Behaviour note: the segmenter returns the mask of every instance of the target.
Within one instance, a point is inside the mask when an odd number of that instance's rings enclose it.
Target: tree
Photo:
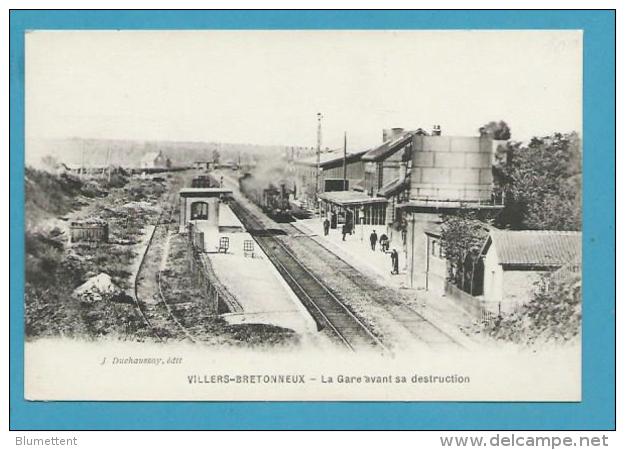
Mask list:
[[[527,146],[516,143],[508,143],[506,147],[498,150],[493,171],[496,186],[506,193],[506,206],[498,221],[500,226],[516,229],[524,229],[581,230],[581,142],[577,134],[555,134],[541,138],[533,138]]]
[[[443,216],[441,235],[441,243],[445,254],[445,258],[449,261],[448,268],[448,279],[458,286],[462,286],[464,275],[462,268],[463,268],[465,260],[469,255],[475,258],[478,254],[487,236],[487,230],[485,224],[476,212],[466,211],[462,211],[452,215],[453,214]]]
[[[511,132],[509,127],[506,122],[502,121],[497,122],[492,121],[479,128],[480,136],[485,137],[489,137],[493,139],[500,140],[508,140],[511,136]]]
[[[215,148],[212,152],[212,158],[214,165],[219,164],[220,160],[220,152],[216,149]]]
[[[54,157],[50,155],[46,155],[42,157],[42,162],[44,169],[50,171],[54,171],[59,167],[59,163],[57,159]]]

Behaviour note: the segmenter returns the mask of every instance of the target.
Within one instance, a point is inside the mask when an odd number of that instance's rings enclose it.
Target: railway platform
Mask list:
[[[381,252],[378,244],[375,251],[371,250],[369,239],[370,232],[375,229],[379,237],[384,231],[384,226],[357,226],[354,234],[346,236],[346,241],[342,240],[341,228],[330,229],[328,235],[324,237],[322,220],[318,218],[298,220],[291,224],[304,234],[313,238],[328,250],[333,253],[364,274],[371,277],[384,286],[400,290],[411,297],[412,301],[409,307],[414,310],[468,348],[476,344],[461,330],[471,328],[475,319],[444,296],[437,295],[424,291],[411,290],[407,285],[405,274],[405,258],[399,246],[396,247],[399,254],[399,275],[393,275],[390,254]],[[392,242],[390,248],[394,248]]]
[[[316,325],[313,319],[278,273],[264,252],[256,243],[227,205],[220,204],[220,227],[205,231],[205,242],[218,243],[221,238],[228,238],[228,251],[219,251],[218,245],[208,245],[201,257],[209,259],[216,276],[241,305],[243,309],[243,313],[230,313],[223,316],[231,324],[250,323],[261,323],[290,329],[301,334],[316,332]],[[244,248],[246,242],[253,242],[253,255]]]
[[[331,229],[326,237],[323,232],[322,219],[313,218],[311,219],[298,220],[292,223],[303,232],[314,235],[324,242],[329,249],[346,253],[359,261],[360,268],[367,268],[368,272],[385,285],[399,289],[407,288],[405,281],[406,277],[405,256],[399,243],[395,245],[391,242],[388,253],[382,252],[378,242],[375,251],[371,251],[369,236],[374,229],[379,237],[385,233],[385,226],[365,225],[357,225],[353,233],[346,235],[344,242],[340,225],[335,229]],[[399,274],[393,275],[390,253],[393,248],[397,249],[399,260]]]

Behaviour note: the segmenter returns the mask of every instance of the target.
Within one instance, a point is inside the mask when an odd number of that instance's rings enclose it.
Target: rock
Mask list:
[[[114,284],[110,276],[105,273],[101,273],[93,277],[92,277],[73,291],[73,295],[86,303],[92,303],[97,301],[101,301],[104,297],[117,297],[122,291],[119,287]]]
[[[132,201],[124,204],[123,207],[128,209],[151,210],[155,209],[155,207],[150,203],[146,201]]]

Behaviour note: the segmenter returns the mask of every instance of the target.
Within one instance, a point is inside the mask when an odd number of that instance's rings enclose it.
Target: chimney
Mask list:
[[[403,128],[394,127],[396,128],[387,129],[383,129],[382,135],[383,141],[384,142],[386,142],[395,138],[400,135],[404,132]]]
[[[441,129],[440,125],[435,125],[433,126],[432,135],[435,136],[441,136]]]

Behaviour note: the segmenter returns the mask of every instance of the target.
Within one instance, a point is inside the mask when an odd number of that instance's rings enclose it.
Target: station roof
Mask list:
[[[179,195],[183,197],[204,197],[217,196],[221,194],[228,194],[232,193],[232,189],[222,188],[209,188],[199,187],[195,188],[191,187],[192,188],[183,188],[179,190]]]
[[[391,156],[412,141],[412,133],[405,133],[405,134],[388,141],[377,147],[366,152],[362,157],[363,161],[370,161],[375,162],[383,160]]]
[[[491,210],[502,209],[504,205],[483,202],[453,201],[422,200],[410,200],[410,201],[402,203],[396,205],[397,208],[404,208],[409,210],[413,209],[421,209],[425,208],[435,210],[453,210],[462,208],[468,210]]]
[[[320,154],[320,167],[324,169],[341,165],[343,162],[344,156],[342,151],[333,151]],[[316,155],[306,158],[294,161],[295,164],[310,166],[316,166],[317,162]],[[359,160],[368,150],[361,151],[352,153],[348,153],[346,159],[348,164],[349,163]]]
[[[496,253],[499,264],[516,266],[559,267],[565,265],[579,265],[581,261],[581,232],[567,231],[535,230],[492,230],[482,252],[486,253],[492,245]]]
[[[424,231],[427,234],[435,236],[440,236],[442,232],[442,224],[440,223],[430,223],[425,226]]]
[[[390,182],[380,188],[377,194],[379,196],[388,197],[393,195],[408,187],[409,187],[409,181],[406,177],[404,180],[400,180],[400,178],[396,178]]]
[[[364,193],[356,191],[335,191],[331,192],[326,192],[319,194],[319,198],[328,202],[341,206],[357,206],[359,205],[387,203],[386,199],[382,197],[371,197]]]

